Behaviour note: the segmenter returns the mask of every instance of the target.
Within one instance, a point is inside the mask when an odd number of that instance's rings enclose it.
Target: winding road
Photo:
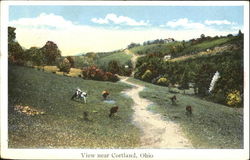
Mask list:
[[[139,94],[145,87],[141,85],[130,82],[128,80],[129,77],[120,77],[121,81],[122,82],[133,86],[133,88],[128,90],[122,91],[127,95],[133,99],[134,103],[133,107],[134,111],[133,120],[136,125],[142,130],[141,143],[141,148],[193,148],[191,143],[184,135],[179,125],[171,121],[162,120],[162,115],[150,112],[147,108],[152,102],[146,99],[140,97]],[[138,55],[134,53],[127,49],[126,48],[125,53],[132,56],[131,60],[134,68],[135,69],[137,59],[144,55]],[[134,75],[134,69],[132,76]]]
[[[123,77],[120,81],[133,86],[133,88],[122,92],[124,93],[133,99],[134,103],[133,107],[134,111],[133,120],[137,126],[141,129],[143,133],[141,139],[141,147],[139,148],[193,148],[191,143],[190,142],[184,135],[182,132],[180,127],[175,123],[171,121],[167,121],[163,120],[160,114],[156,114],[151,112],[147,110],[147,106],[151,104],[153,104],[154,103],[150,101],[139,96],[139,92],[143,91],[145,87],[128,81],[128,77]]]

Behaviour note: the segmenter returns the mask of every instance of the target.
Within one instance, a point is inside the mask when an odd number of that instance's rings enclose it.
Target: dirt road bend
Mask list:
[[[182,132],[180,127],[175,123],[171,121],[167,121],[163,120],[160,114],[156,114],[151,112],[147,110],[147,106],[151,104],[153,104],[154,103],[150,101],[139,96],[139,92],[141,92],[145,87],[141,85],[135,84],[131,82],[129,82],[127,76],[126,78],[122,78],[121,81],[128,84],[133,86],[133,88],[122,92],[124,93],[132,98],[134,102],[134,106],[133,107],[134,111],[133,120],[138,127],[142,130],[143,134],[141,138],[141,148],[192,148],[192,144],[190,142],[184,135]]]

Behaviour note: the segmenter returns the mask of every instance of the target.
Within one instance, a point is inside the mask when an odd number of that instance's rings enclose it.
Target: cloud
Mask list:
[[[228,25],[235,24],[227,20],[207,20],[206,19],[205,24],[210,25],[214,25],[212,24],[219,25]]]
[[[224,30],[217,30],[213,28],[207,28],[199,29],[191,28],[179,30],[173,30],[166,28],[154,28],[154,27],[139,29],[140,30],[130,29],[121,29],[97,27],[76,24],[70,21],[65,19],[61,16],[56,15],[52,14],[42,14],[38,16],[33,18],[23,18],[9,22],[10,26],[16,27],[16,39],[21,45],[27,49],[34,46],[38,47],[42,47],[48,40],[55,42],[58,46],[61,51],[63,56],[89,52],[105,52],[120,49],[126,48],[128,44],[132,42],[139,43],[143,43],[144,41],[158,39],[173,38],[177,40],[187,40],[200,37],[201,34],[205,34],[207,36],[224,35],[238,33],[238,30],[233,31],[235,32]],[[189,21],[184,20],[185,24],[193,24]],[[117,21],[118,24],[124,21]]]
[[[193,22],[189,20],[186,18],[181,18],[181,19],[170,21],[169,20],[166,24],[167,27],[175,28],[180,27],[187,29],[201,29],[205,28],[205,25],[201,23]]]
[[[102,24],[109,24],[111,22],[115,24],[121,24],[131,26],[145,26],[149,25],[149,21],[146,21],[146,22],[142,20],[141,21],[137,21],[131,18],[123,16],[117,16],[116,14],[110,13],[111,14],[107,14],[105,18],[92,18],[91,21],[95,23]]]
[[[41,13],[38,17],[32,18],[21,18],[17,20],[14,20],[10,22],[10,25],[13,25],[21,27],[38,28],[47,28],[45,27],[52,28],[58,28],[56,29],[71,27],[73,26],[73,23],[70,21],[66,20],[61,16],[56,15],[52,14]]]

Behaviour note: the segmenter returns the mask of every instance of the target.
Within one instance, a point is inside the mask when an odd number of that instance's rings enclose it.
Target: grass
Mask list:
[[[71,77],[79,77],[81,75],[82,71],[81,69],[75,68],[71,68],[69,73],[60,72],[58,67],[56,66],[43,66],[45,67],[39,66],[35,66],[34,68],[38,69],[39,70],[45,69],[44,70],[45,72],[54,73],[58,75],[63,75]]]
[[[130,98],[126,97],[120,93],[123,89],[128,89],[130,86],[119,82],[115,83],[86,80],[53,74],[32,68],[9,65],[8,75],[9,81],[8,85],[9,103],[8,127],[9,147],[12,148],[136,148],[139,144],[139,129],[130,123],[133,112],[131,108],[132,102]],[[42,115],[29,116],[19,113],[14,110],[15,105],[29,106],[46,113]],[[77,87],[88,92],[87,105],[79,100],[69,100]],[[104,103],[101,96],[101,92],[106,89],[111,92],[110,98],[116,102],[115,104]],[[115,105],[120,106],[118,113],[112,118],[108,118],[109,109]],[[88,112],[89,116],[89,121],[84,120],[83,116],[83,112]]]
[[[174,94],[169,93],[167,87],[163,87],[140,81],[136,79],[130,78],[129,80],[132,82],[144,85],[147,88],[139,95],[142,97],[150,100],[155,103],[147,109],[160,113],[166,120],[171,120],[179,124],[187,137],[191,140],[192,143],[195,148],[229,148],[227,149],[236,148],[243,148],[243,113],[242,108],[240,109],[232,108],[218,104],[206,101],[197,97],[178,93],[176,94],[177,98],[177,105],[172,105],[170,99]],[[186,105],[191,105],[193,109],[193,116],[186,115],[185,110]]]
[[[213,40],[207,40],[203,42],[193,45],[189,46],[189,47],[184,49],[184,51],[179,54],[181,55],[186,55],[190,54],[194,51],[196,52],[205,51],[203,50],[214,48],[214,47],[222,45],[234,40],[238,38],[239,37],[225,37],[221,38]]]
[[[149,53],[161,52],[160,53],[170,54],[170,49],[172,46],[176,46],[180,44],[182,42],[170,42],[172,43],[158,44],[152,44],[143,46],[139,46],[131,48],[130,51],[137,54],[142,54],[140,53],[145,54],[147,51],[147,55]]]
[[[124,54],[126,53],[119,51],[121,52],[116,52],[112,54],[107,56],[101,57],[97,60],[97,64],[100,65],[105,65],[105,64],[107,65],[110,61],[114,60],[119,62],[121,65],[125,65],[126,64],[131,60],[132,56],[133,55]]]

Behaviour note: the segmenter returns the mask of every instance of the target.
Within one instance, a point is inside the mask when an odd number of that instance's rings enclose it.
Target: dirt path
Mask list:
[[[141,138],[141,148],[192,148],[192,146],[188,139],[184,137],[183,133],[178,125],[170,121],[166,121],[162,120],[161,115],[153,113],[147,110],[147,106],[151,104],[152,104],[152,102],[146,99],[142,98],[140,98],[139,93],[140,92],[144,89],[144,86],[143,86],[129,82],[128,82],[127,78],[122,78],[121,81],[130,85],[134,86],[133,88],[128,90],[124,91],[124,93],[132,98],[134,102],[134,104],[133,108],[135,112],[134,113],[133,119],[135,123],[143,132],[143,134]]]
[[[133,68],[133,72],[132,72],[131,76],[134,76],[136,66],[136,62],[139,57],[143,56],[144,55],[139,55],[134,53],[127,49],[126,48],[124,52],[129,55],[133,55],[132,56],[131,60]]]

